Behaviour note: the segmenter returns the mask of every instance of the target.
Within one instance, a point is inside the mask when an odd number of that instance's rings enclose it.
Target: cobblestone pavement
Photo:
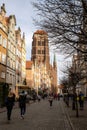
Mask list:
[[[68,118],[69,118],[70,122],[72,126],[73,130],[87,130],[87,101],[85,101],[84,106],[84,110],[77,109],[79,110],[79,117],[76,117],[76,110],[72,110],[72,103],[70,100],[70,105],[68,108],[66,105],[62,100],[61,103],[62,101],[62,106],[63,106]],[[79,109],[79,105],[78,103],[78,107]]]
[[[52,108],[50,108],[48,100],[44,100],[43,102],[43,99],[40,103],[38,102],[34,103],[30,105],[27,105],[27,109],[26,113],[25,118],[24,120],[20,118],[20,112],[18,108],[14,109],[12,113],[12,119],[10,123],[7,122],[6,117],[6,112],[0,113],[0,130],[72,130],[72,128],[68,118],[67,119],[66,113],[63,106],[64,105],[62,101],[54,101],[53,104]]]

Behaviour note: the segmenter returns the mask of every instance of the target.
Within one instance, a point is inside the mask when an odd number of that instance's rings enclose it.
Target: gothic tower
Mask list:
[[[34,63],[35,61],[36,60],[38,64],[43,63],[47,65],[45,66],[49,66],[49,61],[50,63],[49,58],[49,53],[48,40],[48,36],[46,32],[42,30],[38,30],[34,33],[33,38],[32,46],[32,50],[31,54],[32,52],[31,57],[32,55],[31,59]]]
[[[32,66],[33,65],[32,73],[33,77],[33,87],[36,91],[38,95],[38,91],[40,87],[41,90],[46,90],[50,92],[56,93],[57,91],[56,92],[57,88],[56,90],[57,86],[57,68],[55,58],[54,56],[54,60],[53,67],[50,63],[49,47],[48,42],[48,35],[45,31],[41,30],[37,30],[33,35],[32,47],[31,56],[31,61],[33,62]]]

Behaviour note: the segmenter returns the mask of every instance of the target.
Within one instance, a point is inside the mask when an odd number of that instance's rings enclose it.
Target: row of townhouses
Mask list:
[[[16,29],[16,20],[15,15],[6,16],[6,12],[5,5],[4,3],[1,7],[0,14],[0,93],[7,91],[6,88],[8,88],[8,86],[13,90],[11,91],[15,92],[16,83],[17,84],[21,83],[22,84],[26,77],[26,58],[25,41],[25,36],[24,32],[21,36],[21,30],[20,28]]]

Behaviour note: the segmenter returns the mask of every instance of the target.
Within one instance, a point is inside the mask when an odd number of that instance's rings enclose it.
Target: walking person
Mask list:
[[[52,106],[53,102],[53,97],[54,96],[50,95],[48,100],[50,104],[50,108]]]
[[[41,96],[39,95],[37,97],[39,103],[41,100]]]
[[[24,116],[26,112],[26,95],[24,91],[22,91],[22,92],[19,96],[19,104],[20,110],[21,118],[24,119]]]
[[[80,110],[83,110],[84,106],[84,95],[80,90],[79,96],[79,100]]]
[[[9,122],[11,119],[12,110],[14,105],[15,100],[14,95],[11,91],[10,91],[6,99],[5,103],[7,110],[7,118]]]

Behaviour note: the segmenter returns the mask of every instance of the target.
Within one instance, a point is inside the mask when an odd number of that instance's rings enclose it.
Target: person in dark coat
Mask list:
[[[5,103],[7,110],[7,119],[10,120],[11,120],[11,115],[14,104],[15,101],[14,94],[10,91],[6,99]]]
[[[79,96],[79,100],[80,110],[83,110],[84,106],[84,95],[80,90]]]
[[[26,95],[24,91],[22,91],[22,92],[19,96],[19,104],[20,110],[21,118],[24,119],[24,117],[26,110]]]
[[[52,106],[53,100],[53,96],[51,94],[48,99],[48,100],[50,104],[50,108]]]

